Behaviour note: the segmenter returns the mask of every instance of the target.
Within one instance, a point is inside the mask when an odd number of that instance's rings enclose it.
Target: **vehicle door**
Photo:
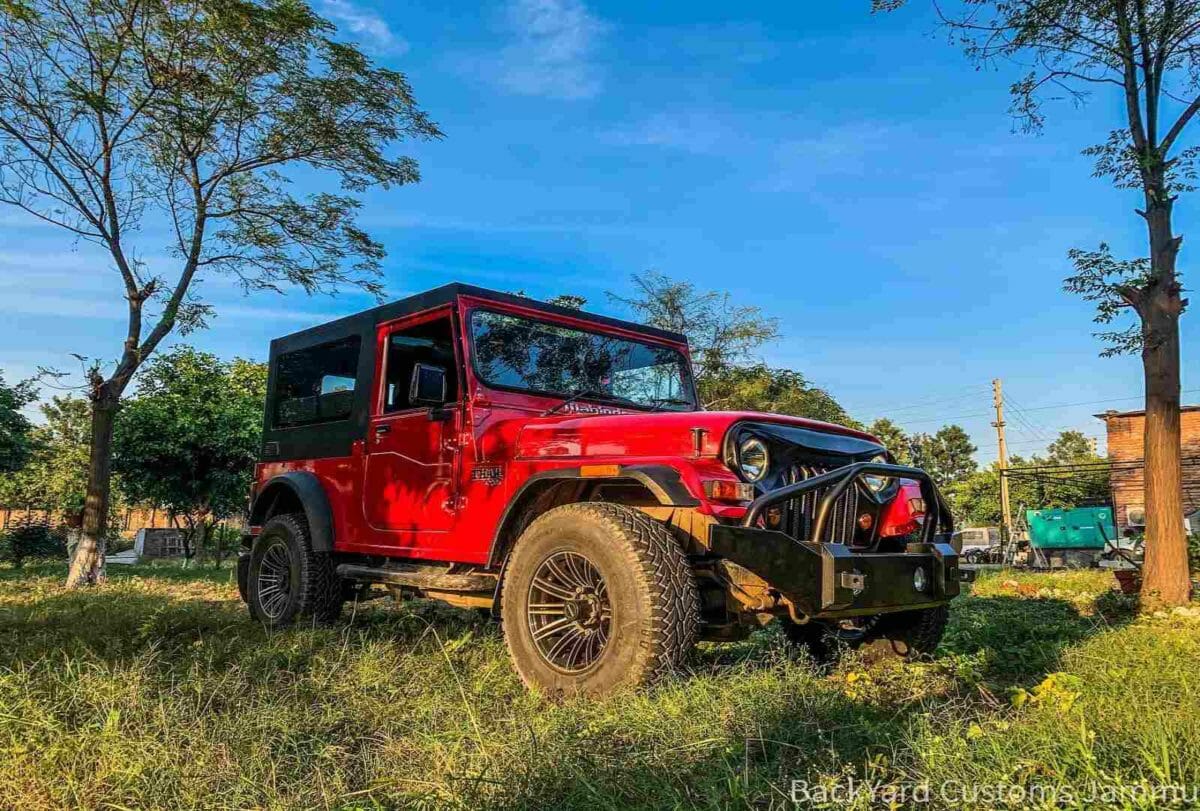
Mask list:
[[[364,519],[375,534],[375,543],[415,549],[445,547],[445,537],[455,525],[458,453],[455,441],[461,418],[460,370],[451,313],[448,309],[380,326],[377,338],[380,359],[376,380],[377,387],[367,438],[363,494]]]

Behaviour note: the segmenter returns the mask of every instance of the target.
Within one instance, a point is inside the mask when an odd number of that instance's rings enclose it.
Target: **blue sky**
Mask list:
[[[362,222],[387,245],[387,292],[395,297],[456,280],[544,297],[571,291],[590,298],[592,309],[622,315],[605,291],[627,292],[630,274],[650,268],[759,306],[780,320],[784,339],[763,351],[765,361],[800,370],[864,421],[888,414],[911,431],[930,431],[951,420],[969,429],[984,463],[996,457],[990,420],[990,379],[1000,376],[1013,403],[1028,411],[1010,418],[1011,451],[1028,455],[1065,427],[1101,436],[1097,410],[1136,408],[1142,389],[1138,359],[1100,360],[1088,304],[1061,292],[1068,248],[1108,241],[1124,256],[1143,253],[1135,197],[1094,178],[1081,150],[1120,122],[1115,99],[1097,97],[1089,106],[1055,105],[1042,137],[1015,134],[1005,111],[1014,69],[976,72],[937,30],[926,3],[881,17],[860,2],[775,4],[583,2],[579,0],[506,0],[481,7],[433,2],[370,5],[360,0],[316,0],[314,5],[380,61],[407,72],[421,103],[447,134],[444,141],[405,147],[423,166],[421,184],[369,195]],[[0,209],[0,364],[9,380],[32,374],[38,364],[72,369],[71,352],[110,358],[120,346],[123,316],[118,277],[97,252],[10,210]],[[241,294],[219,276],[199,288],[220,312],[211,329],[185,340],[223,355],[263,358],[269,338],[370,305],[361,294],[324,298]],[[1184,319],[1184,399],[1200,400],[1195,315]],[[154,264],[166,251],[158,235],[146,231],[137,252]],[[1190,236],[1200,198],[1182,200],[1176,230]],[[1181,267],[1194,255],[1185,242]]]

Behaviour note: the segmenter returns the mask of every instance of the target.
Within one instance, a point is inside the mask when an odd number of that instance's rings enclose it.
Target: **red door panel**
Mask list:
[[[449,531],[454,524],[453,501],[453,457],[445,442],[447,431],[453,431],[453,422],[431,421],[428,410],[422,410],[374,418],[370,424],[364,486],[364,515],[368,526],[377,531],[413,534],[413,539],[396,539],[402,545],[424,545],[419,540],[419,535]]]

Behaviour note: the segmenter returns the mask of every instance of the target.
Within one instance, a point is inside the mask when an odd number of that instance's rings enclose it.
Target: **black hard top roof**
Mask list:
[[[365,321],[374,325],[452,303],[460,296],[469,296],[533,309],[552,315],[572,317],[685,344],[686,336],[675,332],[601,315],[564,307],[521,296],[455,282],[421,293],[275,339],[272,343],[294,347],[331,339],[343,333],[357,331]]]

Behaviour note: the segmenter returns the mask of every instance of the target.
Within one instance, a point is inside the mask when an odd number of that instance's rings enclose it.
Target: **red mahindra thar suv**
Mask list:
[[[894,465],[877,439],[849,428],[781,415],[703,411],[698,404],[684,335],[459,284],[453,284],[272,341],[261,463],[256,466],[247,534],[238,567],[239,587],[253,617],[270,627],[336,618],[344,603],[382,583],[393,595],[425,597],[498,615],[516,670],[527,684],[549,693],[593,693],[650,682],[679,664],[697,640],[736,640],[768,621],[779,620],[789,638],[823,655],[838,647],[876,643],[908,656],[929,653],[937,645],[962,577],[949,513],[932,479],[922,470]]]

